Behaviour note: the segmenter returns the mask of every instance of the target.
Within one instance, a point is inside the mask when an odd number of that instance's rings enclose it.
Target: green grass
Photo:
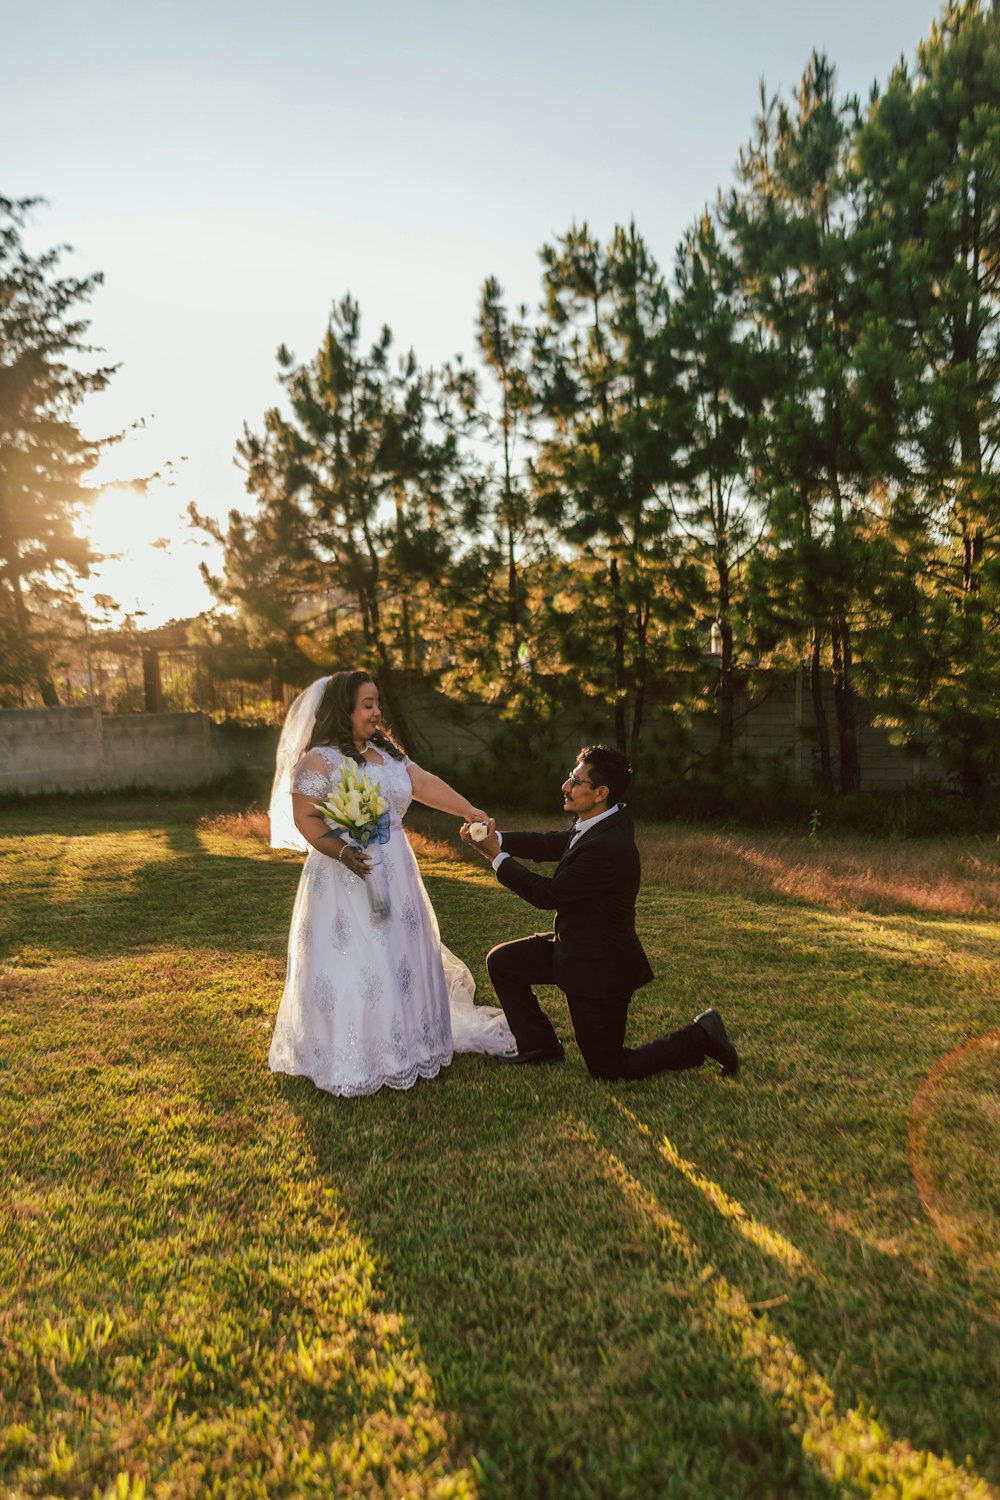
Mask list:
[[[658,977],[633,1004],[630,1039],[646,1039],[717,1003],[742,1051],[741,1081],[727,1085],[709,1068],[625,1086],[591,1083],[574,1048],[564,1069],[508,1070],[466,1055],[435,1081],[348,1102],[266,1069],[299,861],[267,854],[255,817],[199,821],[194,804],[132,803],[5,808],[0,851],[0,1490],[5,1495],[374,1495],[532,1497],[984,1496],[1000,1493],[1000,1190],[1000,966],[996,853],[977,841],[915,846],[912,870],[898,847],[775,842],[669,829],[643,831],[649,870],[639,922]],[[482,958],[492,943],[533,930],[539,916],[438,840],[416,841],[446,942],[470,962],[489,999]],[[558,1030],[571,1036],[562,998],[547,992]]]

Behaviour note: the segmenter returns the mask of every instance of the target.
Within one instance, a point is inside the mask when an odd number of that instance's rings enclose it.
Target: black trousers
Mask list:
[[[636,1049],[623,1046],[631,994],[597,999],[566,993],[576,1040],[592,1077],[606,1080],[643,1078],[667,1070],[680,1070],[700,1066],[706,1055],[707,1034],[701,1026],[693,1023]],[[542,937],[534,936],[496,946],[487,957],[487,970],[520,1052],[556,1046],[559,1039],[533,992],[532,984],[553,984],[554,944]]]

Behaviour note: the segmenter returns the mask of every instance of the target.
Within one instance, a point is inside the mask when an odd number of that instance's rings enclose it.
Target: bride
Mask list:
[[[415,765],[382,730],[377,687],[365,671],[342,671],[314,683],[292,703],[280,737],[270,810],[272,847],[308,850],[292,914],[286,978],[269,1055],[271,1071],[308,1076],[319,1088],[344,1097],[369,1094],[385,1085],[402,1090],[450,1065],[454,1051],[506,1052],[514,1043],[502,1011],[473,1004],[475,984],[466,965],[441,944],[436,918],[401,822],[412,798],[464,820],[485,820],[487,815],[439,778]],[[388,805],[377,837],[365,851],[348,841],[316,807],[335,792],[346,762],[355,763],[359,777],[366,773]]]

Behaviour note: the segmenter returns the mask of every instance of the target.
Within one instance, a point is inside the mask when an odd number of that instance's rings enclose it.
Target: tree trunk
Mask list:
[[[961,787],[963,796],[972,801],[980,801],[985,794],[987,782],[977,751],[979,747],[978,722],[972,718],[961,740],[962,750],[960,768]]]
[[[832,635],[834,678],[834,698],[837,717],[841,791],[845,794],[860,792],[860,765],[857,742],[857,702],[852,681],[852,659],[848,621],[841,616],[833,622]]]
[[[735,680],[733,668],[733,632],[730,622],[723,616],[720,624],[721,646],[720,676],[717,691],[719,706],[719,740],[720,762],[724,768],[729,769],[733,763],[735,734]]]
[[[510,394],[506,374],[504,370],[503,391],[503,416],[502,420],[504,465],[504,490],[503,513],[506,532],[507,560],[507,611],[510,640],[508,667],[512,675],[517,671],[520,659],[520,616],[519,583],[516,554],[516,528],[512,482]]]
[[[729,567],[725,558],[717,554],[716,565],[718,581],[718,595],[717,600],[721,642],[720,674],[716,692],[719,706],[719,740],[720,762],[725,769],[731,768],[734,752],[735,724],[735,687],[733,667],[733,631],[729,616],[730,590]]]
[[[617,559],[612,556],[609,569],[614,620],[613,627],[613,644],[615,699],[614,715],[616,746],[622,754],[627,754],[628,745],[627,722],[628,686],[625,669],[625,630],[623,616],[620,574]]]
[[[423,750],[428,749],[428,742],[425,737],[415,733],[413,726],[402,706],[401,697],[401,684],[399,675],[388,666],[380,668],[378,686],[385,715],[391,735],[400,742],[403,749],[412,754],[418,747],[418,741]]]
[[[155,647],[146,647],[142,653],[144,689],[144,713],[157,714],[163,712],[162,685],[159,650]]]
[[[426,749],[428,743],[424,737],[414,733],[414,729],[402,706],[400,698],[401,675],[394,666],[387,643],[382,635],[380,610],[377,600],[372,598],[369,603],[373,632],[372,644],[378,661],[378,685],[381,697],[386,701],[390,725],[408,750],[416,748],[418,738]]]
[[[643,721],[645,690],[645,683],[639,682],[635,688],[633,715],[631,735],[631,757],[634,763],[638,750],[638,745]]]
[[[11,573],[11,579],[15,610],[15,616],[26,660],[32,663],[34,679],[44,705],[48,707],[59,707],[59,698],[55,682],[48,670],[42,653],[36,650],[32,642],[30,615],[23,596],[20,578],[17,573]]]
[[[823,680],[821,656],[821,637],[818,628],[813,635],[810,666],[810,686],[820,759],[820,783],[823,791],[830,796],[834,790],[834,784],[830,746],[829,728],[822,696]]]
[[[409,596],[405,589],[402,594],[400,629],[401,660],[405,668],[412,669],[414,665],[414,653],[412,623]],[[405,512],[402,489],[397,485],[395,492],[395,501],[397,529],[397,543],[401,553],[405,535]]]
[[[510,635],[510,650],[508,666],[512,674],[517,670],[520,660],[520,633],[519,584],[516,557],[514,532],[512,523],[508,522],[507,529],[507,557],[508,569],[507,592],[507,610]]]
[[[648,676],[647,647],[648,627],[651,608],[648,603],[637,607],[635,618],[636,648],[636,661],[634,677],[634,695],[632,721],[630,739],[630,755],[634,765],[637,754],[643,724],[645,697]]]
[[[971,185],[967,180],[963,200],[961,252],[963,266],[971,263],[971,289],[968,302],[960,304],[955,326],[953,348],[953,367],[967,367],[966,390],[975,393],[978,385],[981,332],[977,315],[982,247],[982,201],[977,182],[970,211],[968,192]],[[964,495],[961,501],[963,553],[963,614],[973,638],[966,647],[972,660],[981,660],[983,649],[982,603],[979,595],[985,536],[981,524],[972,528]],[[958,413],[958,437],[965,484],[971,474],[976,482],[972,505],[980,503],[980,483],[983,473],[983,437],[980,413],[974,395],[963,400]],[[961,744],[960,776],[963,796],[979,801],[986,791],[986,779],[979,756],[982,739],[982,723],[975,714],[965,713]]]

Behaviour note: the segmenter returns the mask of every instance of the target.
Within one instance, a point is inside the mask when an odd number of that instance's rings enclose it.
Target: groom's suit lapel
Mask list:
[[[604,819],[591,829],[583,829],[575,842],[568,843],[559,862],[560,867],[566,863],[577,851],[584,842],[599,839],[602,835],[619,827],[627,812],[623,807],[614,816]],[[571,832],[571,841],[573,836]]]

